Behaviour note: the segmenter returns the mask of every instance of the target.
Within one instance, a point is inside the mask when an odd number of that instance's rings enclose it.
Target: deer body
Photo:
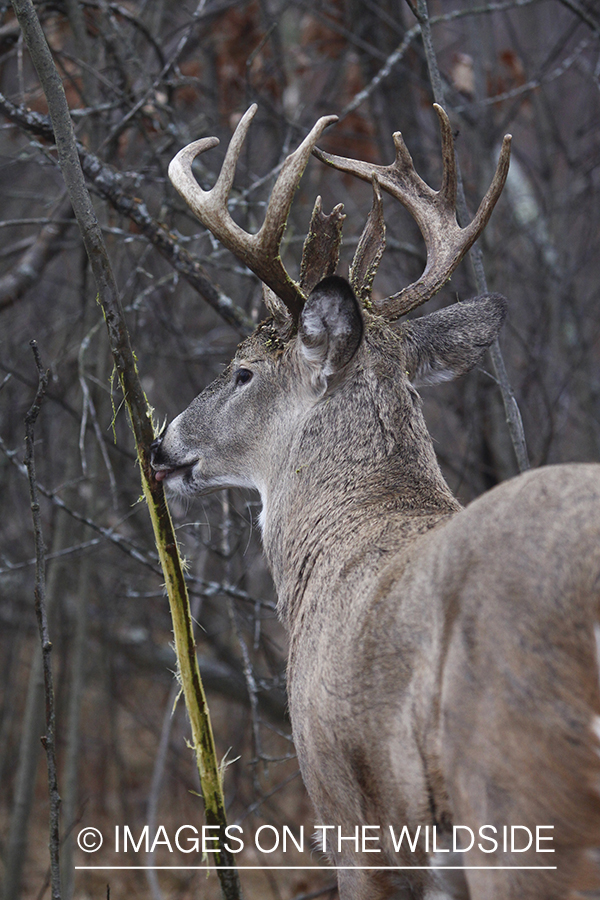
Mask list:
[[[600,466],[563,466],[528,473],[498,487],[462,510],[439,469],[414,386],[456,376],[473,367],[502,327],[504,299],[494,294],[392,327],[379,316],[361,310],[350,285],[335,276],[318,282],[291,322],[271,297],[272,317],[241,344],[229,368],[169,425],[152,449],[156,477],[189,497],[228,486],[252,487],[261,493],[263,543],[277,590],[280,614],[289,634],[288,689],[293,732],[303,777],[316,810],[316,824],[336,826],[347,837],[360,825],[377,829],[379,853],[370,853],[330,836],[328,850],[339,869],[340,900],[467,898],[474,900],[557,900],[590,883],[589,851],[600,846],[600,759],[595,728],[600,709],[596,631],[600,599]],[[545,827],[555,853],[542,853],[538,842],[526,852],[484,852],[478,844],[480,827],[497,829]],[[471,829],[477,838],[469,853],[450,853],[453,825]],[[421,834],[415,846],[394,848],[390,825],[398,836],[403,826]],[[448,871],[435,865],[483,867]],[[515,866],[557,866],[531,872]]]
[[[354,547],[355,554],[371,555],[372,568],[361,563],[341,574],[336,541],[327,542],[328,559],[315,568],[290,627],[288,686],[295,741],[303,774],[321,822],[339,823],[344,835],[352,835],[357,824],[378,825],[387,854],[376,865],[427,865],[422,841],[419,852],[394,853],[388,826],[406,824],[413,836],[418,826],[437,826],[438,847],[445,847],[453,824],[469,826],[476,835],[482,826],[491,825],[501,834],[503,825],[554,825],[546,834],[561,835],[562,851],[548,856],[521,853],[488,855],[471,851],[461,859],[436,857],[439,864],[516,866],[558,864],[559,873],[489,872],[465,872],[469,888],[447,896],[484,897],[565,897],[576,871],[585,864],[584,843],[598,838],[597,800],[593,791],[599,768],[593,726],[599,707],[595,630],[600,592],[600,527],[591,508],[600,501],[600,472],[596,466],[567,466],[529,474],[494,490],[481,500],[407,539],[404,516],[391,523],[387,512],[387,540]],[[445,885],[445,876],[414,872],[375,876],[384,896],[405,896],[398,887],[411,884],[406,896]],[[338,865],[374,866],[374,855],[358,854],[347,841],[341,854],[332,840],[333,857]],[[362,886],[349,885],[349,897],[376,897],[381,894],[364,872],[351,875]],[[565,827],[574,808],[578,811],[578,822]],[[540,556],[553,562],[540,574]]]

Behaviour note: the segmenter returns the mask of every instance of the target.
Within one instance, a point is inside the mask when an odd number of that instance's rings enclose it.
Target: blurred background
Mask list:
[[[218,880],[195,871],[75,871],[78,865],[201,865],[200,855],[168,854],[166,846],[110,853],[116,824],[137,836],[204,822],[183,702],[178,702],[170,618],[136,466],[132,436],[112,368],[102,313],[44,120],[47,108],[9,3],[0,5],[0,490],[0,851],[4,900],[48,897],[48,792],[42,744],[44,701],[33,595],[35,554],[27,482],[22,469],[25,414],[35,394],[37,374],[29,343],[34,337],[51,380],[36,430],[37,475],[41,488],[55,685],[62,822],[63,898],[217,898]],[[238,166],[231,207],[243,227],[256,231],[280,164],[321,114],[341,116],[320,142],[324,150],[388,165],[393,159],[392,132],[401,130],[420,174],[437,189],[441,173],[439,131],[417,19],[406,0],[121,0],[50,0],[36,5],[69,99],[90,187],[119,284],[143,383],[158,422],[174,417],[223,369],[243,334],[264,316],[259,283],[198,224],[167,181],[167,163],[186,142],[215,134],[222,144],[199,159],[195,173],[205,188],[216,179],[232,129],[251,102],[260,104]],[[480,244],[490,288],[509,297],[509,317],[500,339],[508,373],[521,411],[532,466],[600,458],[600,13],[593,0],[430,0],[433,36],[470,211],[474,212],[492,177],[504,133],[514,134],[509,180]],[[274,591],[261,555],[256,496],[233,491],[172,507],[187,568],[200,657],[220,759],[226,757],[225,790],[229,819],[250,834],[263,825],[313,828],[313,815],[298,774],[285,702],[285,636],[276,620]],[[464,503],[518,472],[498,389],[488,362],[456,383],[422,390],[426,415],[447,481]],[[284,259],[295,276],[315,196],[322,194],[325,212],[343,201],[346,214],[340,273],[346,272],[371,203],[371,188],[312,159],[297,194],[285,237]],[[388,296],[418,277],[424,266],[424,246],[415,224],[399,204],[384,197],[388,245],[375,284],[375,293]],[[245,897],[284,900],[336,895],[331,872],[272,870],[242,872]],[[472,268],[466,259],[425,312],[475,293]],[[105,833],[105,846],[92,858],[79,851],[74,838],[85,825]],[[240,865],[284,865],[292,859],[279,852],[260,857],[249,846],[239,857]],[[317,852],[302,864],[324,863]]]

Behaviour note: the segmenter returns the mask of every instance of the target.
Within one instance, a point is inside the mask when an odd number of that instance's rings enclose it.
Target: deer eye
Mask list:
[[[234,379],[236,387],[247,383],[252,379],[253,373],[249,370],[245,368],[239,368],[235,373],[235,377]]]

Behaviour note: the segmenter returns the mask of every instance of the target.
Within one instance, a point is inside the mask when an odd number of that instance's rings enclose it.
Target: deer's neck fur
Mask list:
[[[276,585],[281,616],[292,633],[306,595],[323,592],[320,585],[331,584],[331,579],[349,577],[353,558],[360,560],[360,572],[353,571],[352,578],[372,579],[392,555],[405,555],[418,536],[461,509],[442,476],[420,408],[420,397],[408,382],[400,364],[385,351],[367,341],[355,365],[354,378],[345,380],[340,390],[334,390],[308,412],[275,465],[266,496],[263,523],[263,545]],[[336,572],[343,558],[345,571]]]

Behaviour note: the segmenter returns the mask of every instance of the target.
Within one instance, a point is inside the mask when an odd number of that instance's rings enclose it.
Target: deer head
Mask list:
[[[456,219],[456,169],[451,130],[445,111],[435,105],[442,129],[443,179],[439,192],[431,189],[416,172],[401,135],[395,133],[396,161],[386,167],[326,155],[314,148],[321,134],[337,117],[322,117],[283,165],[272,192],[262,227],[256,234],[247,234],[234,222],[226,208],[236,164],[256,107],[252,106],[242,118],[230,143],[219,178],[211,191],[201,190],[192,173],[193,159],[216,145],[217,138],[205,138],[182,149],[169,166],[169,178],[203,224],[262,280],[270,318],[241,344],[228,370],[175,419],[152,448],[156,479],[165,480],[176,490],[192,495],[231,486],[251,487],[261,491],[264,524],[270,497],[297,431],[311,410],[339,391],[345,381],[357,401],[356,373],[386,370],[394,387],[388,405],[403,411],[405,427],[389,441],[397,442],[396,457],[403,459],[409,472],[418,471],[417,485],[410,488],[412,503],[421,483],[439,488],[441,481],[414,393],[414,387],[455,377],[473,368],[497,334],[505,314],[504,299],[494,294],[391,327],[403,315],[425,302],[445,283],[486,224],[503,187],[509,166],[510,136],[505,138],[494,179],[472,222],[462,229]],[[350,268],[350,284],[335,276],[344,217],[341,205],[325,216],[317,198],[302,256],[298,283],[284,270],[279,249],[294,193],[312,151],[330,165],[373,183],[373,205]],[[413,214],[426,241],[427,265],[419,281],[381,302],[371,300],[371,287],[385,244],[381,188],[397,199]]]

